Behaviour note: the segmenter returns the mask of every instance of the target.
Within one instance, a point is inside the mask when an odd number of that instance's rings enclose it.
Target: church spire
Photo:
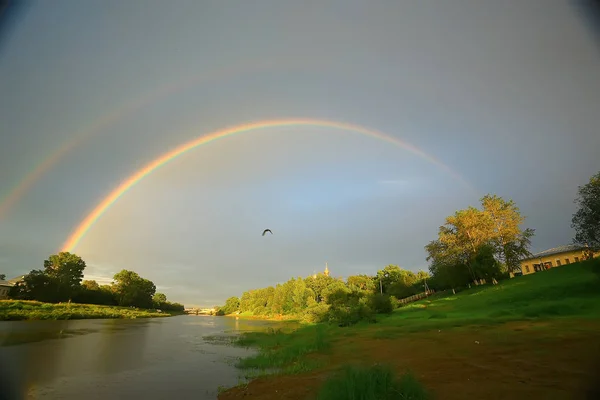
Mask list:
[[[325,276],[329,276],[329,272],[327,263],[326,261],[325,271],[324,269],[324,274]]]

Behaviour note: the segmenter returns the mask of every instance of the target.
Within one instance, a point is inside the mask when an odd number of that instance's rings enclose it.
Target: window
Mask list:
[[[570,264],[570,262],[569,258],[565,258],[565,262],[566,264]]]
[[[579,257],[574,257],[575,263],[579,262]]]
[[[561,266],[562,264],[561,265],[561,260],[557,259],[556,262],[557,266]]]
[[[528,265],[526,265],[525,268],[526,273],[529,273],[530,271],[530,269]]]

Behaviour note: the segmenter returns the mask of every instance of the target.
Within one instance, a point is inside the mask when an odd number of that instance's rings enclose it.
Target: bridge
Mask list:
[[[187,314],[196,315],[215,315],[216,311],[215,308],[203,308],[205,309],[199,308],[188,308],[183,311]]]

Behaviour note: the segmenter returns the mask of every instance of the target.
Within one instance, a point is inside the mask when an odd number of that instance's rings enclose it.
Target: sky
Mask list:
[[[201,145],[149,174],[108,209],[72,250],[87,262],[86,278],[107,282],[120,269],[130,269],[151,280],[171,300],[190,306],[213,306],[248,289],[264,287],[323,270],[326,262],[333,276],[373,273],[391,263],[413,271],[427,270],[425,244],[434,239],[446,216],[471,205],[478,206],[480,196],[490,192],[515,201],[527,219],[523,226],[537,229],[531,248],[535,252],[572,242],[570,223],[578,186],[599,170],[597,121],[600,108],[600,54],[594,37],[570,3],[556,0],[515,0],[393,1],[226,2],[145,0],[90,2],[58,0],[32,2],[3,39],[0,55],[0,157],[0,201],[4,201],[26,176],[66,145],[71,144],[0,217],[0,272],[12,277],[43,267],[43,260],[60,250],[67,237],[104,197],[142,166],[185,142],[233,125],[276,119],[307,118],[353,124],[378,131],[417,148],[447,166],[453,173],[400,146],[356,132],[319,126],[291,126],[250,131]],[[274,235],[260,236],[269,227]]]

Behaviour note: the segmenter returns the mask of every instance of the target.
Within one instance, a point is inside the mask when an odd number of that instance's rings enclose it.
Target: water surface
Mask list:
[[[3,374],[21,391],[25,399],[124,399],[139,398],[147,400],[162,399],[215,399],[220,386],[231,386],[238,383],[242,374],[233,365],[238,358],[250,355],[253,351],[228,345],[222,340],[210,340],[210,336],[231,336],[243,331],[263,330],[275,323],[264,321],[241,320],[225,317],[195,316],[179,316],[164,318],[125,320],[25,321],[0,322],[0,361]]]

